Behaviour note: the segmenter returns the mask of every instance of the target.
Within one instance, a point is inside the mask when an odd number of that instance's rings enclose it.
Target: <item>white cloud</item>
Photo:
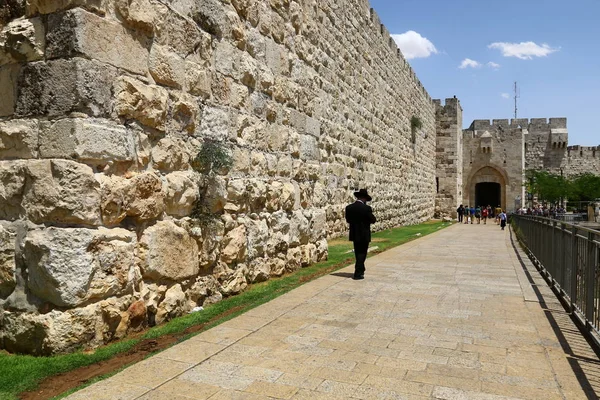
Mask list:
[[[478,62],[468,58],[464,59],[459,67],[460,69],[464,69],[468,67],[473,68],[478,68],[482,66],[483,65]]]
[[[402,52],[405,58],[409,60],[416,58],[426,58],[433,54],[437,54],[438,51],[432,42],[418,33],[412,30],[401,34],[396,34],[390,35],[394,40]]]
[[[500,42],[492,43],[487,47],[493,49],[499,49],[502,53],[504,57],[516,57],[520,59],[531,59],[534,57],[544,57],[559,50],[559,48],[553,48],[546,44],[539,45],[531,41],[529,42],[514,43]]]
[[[495,69],[496,70],[500,68],[500,64],[498,64],[494,62],[488,62],[487,65],[488,66],[491,68]]]
[[[509,99],[510,97],[509,93],[501,93],[501,97],[505,99]]]

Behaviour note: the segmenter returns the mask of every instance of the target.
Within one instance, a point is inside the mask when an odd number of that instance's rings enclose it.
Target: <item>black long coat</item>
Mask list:
[[[372,212],[372,208],[360,201],[357,201],[347,206],[345,210],[345,216],[346,220],[350,225],[349,240],[356,242],[371,242],[371,234],[370,225],[376,222],[376,219]]]

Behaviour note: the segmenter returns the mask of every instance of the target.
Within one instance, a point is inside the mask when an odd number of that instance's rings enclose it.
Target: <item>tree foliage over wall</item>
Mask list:
[[[526,171],[526,180],[525,184],[528,192],[537,195],[539,200],[551,203],[556,203],[563,199],[567,199],[570,201],[592,201],[600,198],[600,176],[588,173],[583,174],[571,177],[565,177],[545,171],[531,170]]]

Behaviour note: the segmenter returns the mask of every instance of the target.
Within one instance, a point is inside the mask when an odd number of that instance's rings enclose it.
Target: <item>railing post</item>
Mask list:
[[[561,272],[561,288],[562,292],[566,294],[567,289],[568,269],[567,258],[567,254],[566,247],[567,249],[566,232],[566,225],[563,223],[561,223],[561,241],[562,253],[560,258]]]
[[[553,281],[556,287],[557,282],[559,286],[561,285],[560,280],[559,268],[557,264],[555,256],[555,252],[557,247],[556,230],[556,221],[549,221],[549,226],[552,232],[551,235],[552,237],[551,246],[547,255],[548,263],[550,267]]]
[[[594,234],[589,231],[587,241],[587,253],[585,269],[586,305],[585,315],[588,322],[586,323],[591,324],[594,320],[594,309],[595,287],[595,255]]]
[[[570,293],[571,309],[571,313],[575,311],[575,307],[577,302],[577,292],[578,274],[577,261],[578,257],[577,234],[578,230],[576,226],[572,226],[572,235],[571,248],[572,252],[571,271]]]

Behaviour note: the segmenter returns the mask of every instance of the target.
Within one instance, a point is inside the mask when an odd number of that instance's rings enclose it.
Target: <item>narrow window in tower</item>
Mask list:
[[[436,193],[439,193],[439,177],[436,177]]]

